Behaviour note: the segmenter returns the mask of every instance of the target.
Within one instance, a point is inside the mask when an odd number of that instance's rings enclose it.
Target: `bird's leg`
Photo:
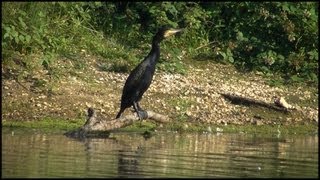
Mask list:
[[[143,111],[139,104],[139,102],[136,103],[136,104],[139,111]]]
[[[139,120],[141,120],[147,117],[147,115],[145,111],[143,110],[142,109],[138,103],[137,102],[133,102],[133,106],[139,118]]]
[[[139,112],[139,110],[138,106],[136,102],[133,102],[133,106],[139,118],[139,120],[142,120],[142,118]]]
[[[139,111],[140,116],[144,119],[146,119],[148,115],[147,116],[147,112],[140,107],[139,102],[135,103],[137,104],[137,107]]]

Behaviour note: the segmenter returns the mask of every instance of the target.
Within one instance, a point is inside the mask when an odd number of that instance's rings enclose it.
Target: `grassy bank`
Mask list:
[[[282,135],[293,135],[318,134],[318,127],[316,124],[300,125],[278,126],[280,125],[263,125],[259,126],[255,125],[215,125],[196,123],[186,123],[172,122],[160,126],[151,121],[143,121],[142,123],[138,122],[126,127],[116,130],[118,132],[143,132],[147,131],[152,132],[169,132],[167,131],[182,133],[239,133],[256,134],[273,135],[277,136]],[[18,128],[23,128],[26,130],[33,130],[50,133],[60,131],[65,132],[74,130],[81,127],[84,123],[84,120],[76,120],[48,119],[44,119],[40,121],[2,121],[2,128],[9,128],[13,129]]]
[[[207,131],[208,124],[213,125],[210,131],[215,132],[216,127],[223,128],[224,132],[259,131],[264,132],[264,124],[270,126],[270,131],[274,130],[273,126],[279,124],[295,130],[296,125],[305,125],[317,123],[318,115],[318,91],[317,87],[291,85],[285,86],[272,86],[267,82],[274,77],[267,78],[253,72],[249,73],[238,72],[233,66],[210,62],[196,62],[187,60],[182,62],[188,69],[184,75],[167,73],[157,70],[152,84],[142,99],[140,104],[146,109],[169,115],[173,122],[163,126],[164,130],[179,131]],[[85,69],[73,69],[74,65],[67,60],[58,66],[62,76],[58,78],[53,78],[42,70],[26,79],[4,78],[3,83],[2,110],[3,125],[15,127],[41,127],[48,130],[52,128],[65,129],[80,127],[83,123],[88,107],[92,107],[107,120],[114,118],[118,110],[121,92],[127,73],[117,73],[104,71],[97,67],[98,57],[90,56],[83,56],[87,61]],[[274,95],[284,97],[288,103],[300,109],[289,113],[278,112],[261,107],[237,105],[223,98],[219,93],[237,93],[245,97],[271,103]],[[132,126],[134,130],[145,129],[137,126]],[[151,124],[147,129],[159,128]],[[229,125],[220,127],[219,124],[227,124]],[[245,125],[238,128],[237,124]],[[246,130],[240,130],[247,125]],[[25,125],[23,121],[27,121]]]
[[[70,3],[60,2],[4,2],[2,8],[3,12],[2,35],[2,80],[2,126],[17,127],[70,130],[82,126],[87,107],[93,107],[108,119],[113,118],[118,109],[122,88],[129,71],[133,69],[150,50],[150,42],[158,27],[168,24],[174,27],[184,27],[185,31],[180,35],[167,40],[161,44],[161,58],[152,84],[141,102],[142,106],[170,116],[175,121],[160,128],[154,124],[147,123],[142,127],[135,125],[121,130],[137,130],[154,129],[175,131],[198,132],[208,131],[208,124],[215,124],[210,127],[212,132],[221,127],[224,132],[267,132],[274,133],[278,123],[288,129],[282,132],[299,133],[300,125],[303,133],[313,132],[318,119],[318,50],[317,3],[211,3],[163,2],[155,3],[139,2],[135,3],[127,2],[123,3],[79,2]],[[264,109],[233,104],[221,97],[219,93],[237,93],[249,98],[272,103],[272,96],[284,97],[289,104],[299,107],[300,111],[295,111],[289,115]],[[161,19],[157,18],[156,14],[161,14]],[[250,17],[241,16],[250,13]],[[220,127],[219,124],[229,124]],[[235,124],[246,124],[241,126]]]

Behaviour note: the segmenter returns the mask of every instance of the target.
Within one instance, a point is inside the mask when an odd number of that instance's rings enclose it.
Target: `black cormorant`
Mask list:
[[[160,47],[159,45],[162,40],[178,32],[182,31],[182,29],[174,29],[166,27],[162,27],[153,38],[152,44],[152,48],[150,52],[146,58],[135,68],[131,72],[126,81],[123,90],[121,100],[121,105],[120,110],[115,118],[119,118],[126,108],[131,107],[132,105],[140,120],[143,119],[142,116],[145,116],[145,112],[141,108],[139,104],[143,94],[147,90],[151,83],[155,70],[156,63],[158,62],[160,55]]]

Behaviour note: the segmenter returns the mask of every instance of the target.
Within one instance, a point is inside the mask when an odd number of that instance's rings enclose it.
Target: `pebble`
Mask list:
[[[217,132],[223,132],[223,129],[218,127],[216,129]]]

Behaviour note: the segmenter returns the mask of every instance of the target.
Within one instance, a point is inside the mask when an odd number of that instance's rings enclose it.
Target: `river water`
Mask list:
[[[147,140],[138,133],[112,133],[110,138],[93,138],[80,140],[66,137],[61,133],[44,133],[36,131],[2,128],[2,178],[14,177],[132,177],[258,177],[284,178],[289,177],[318,177],[318,135],[268,136],[248,134],[205,134],[201,133],[183,134],[170,132],[166,133],[158,133]]]

